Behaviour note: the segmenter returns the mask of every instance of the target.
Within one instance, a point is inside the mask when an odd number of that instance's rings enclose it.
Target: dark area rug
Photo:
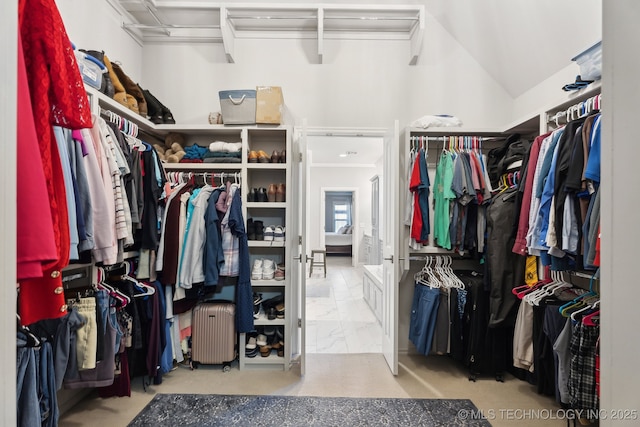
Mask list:
[[[473,420],[471,415],[480,413],[473,403],[466,399],[412,399],[390,398],[343,398],[321,397],[282,396],[218,395],[182,394],[157,394],[152,400],[136,417],[128,426],[196,426],[200,427],[215,426],[351,426],[491,426],[486,420]]]

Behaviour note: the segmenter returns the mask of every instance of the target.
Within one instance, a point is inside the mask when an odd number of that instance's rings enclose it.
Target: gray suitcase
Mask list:
[[[235,304],[226,302],[204,302],[196,305],[192,311],[191,360],[192,368],[196,368],[200,364],[223,364],[223,371],[229,371],[231,362],[236,359],[237,351],[237,335],[235,325]]]

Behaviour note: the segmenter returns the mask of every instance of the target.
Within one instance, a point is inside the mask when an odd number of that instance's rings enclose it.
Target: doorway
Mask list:
[[[307,269],[305,306],[306,322],[306,353],[382,353],[382,329],[374,311],[364,297],[365,264],[368,260],[364,243],[371,236],[374,217],[372,213],[372,178],[382,174],[383,132],[359,131],[348,132],[319,131],[307,133],[307,210],[305,235],[309,254],[314,249],[327,249],[327,270],[325,279],[323,269],[314,268],[311,278]]]

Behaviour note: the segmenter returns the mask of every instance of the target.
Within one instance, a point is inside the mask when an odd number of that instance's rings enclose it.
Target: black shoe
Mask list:
[[[255,224],[252,218],[247,219],[247,239],[250,240],[256,240],[256,229]]]
[[[161,105],[153,95],[147,90],[142,90],[143,94],[145,98],[147,105],[147,113],[151,122],[155,124],[163,124],[162,108]]]
[[[268,197],[267,195],[266,188],[260,188],[258,194],[257,202],[268,202]]]
[[[252,190],[250,190],[247,195],[247,202],[255,202],[256,200],[256,193]]]
[[[175,120],[170,110],[165,106],[147,90],[143,92],[146,100],[150,97],[153,101],[155,109],[155,115],[153,116],[149,113],[148,113],[151,118],[151,121],[156,124],[175,124]]]
[[[257,220],[255,222],[254,220],[255,234],[255,240],[260,240],[258,241],[264,240],[264,228],[263,221]]]

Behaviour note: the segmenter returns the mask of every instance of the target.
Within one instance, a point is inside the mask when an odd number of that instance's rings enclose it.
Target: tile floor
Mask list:
[[[428,357],[412,354],[399,356],[399,374],[392,376],[380,351],[381,334],[378,323],[362,298],[362,268],[349,268],[349,258],[328,257],[329,265],[326,280],[320,272],[308,281],[307,312],[307,350],[305,375],[301,377],[299,366],[295,365],[288,371],[252,370],[238,370],[234,364],[230,372],[223,373],[219,366],[203,366],[193,371],[181,367],[165,375],[161,385],[150,385],[144,391],[140,377],[133,380],[131,397],[102,399],[94,392],[65,412],[59,423],[60,427],[103,426],[126,426],[157,393],[188,393],[320,396],[470,399],[486,415],[493,426],[536,427],[567,426],[567,420],[558,418],[552,411],[558,409],[553,399],[538,395],[534,386],[507,375],[503,384],[489,378],[480,378],[475,382],[468,381],[466,370],[446,357]],[[375,426],[375,419],[368,424]]]
[[[382,333],[381,326],[363,297],[363,266],[351,267],[351,257],[337,256],[327,256],[327,275],[325,279],[322,269],[315,269],[311,278],[307,275],[306,298],[306,353],[329,353],[333,354],[348,353],[381,353]]]

